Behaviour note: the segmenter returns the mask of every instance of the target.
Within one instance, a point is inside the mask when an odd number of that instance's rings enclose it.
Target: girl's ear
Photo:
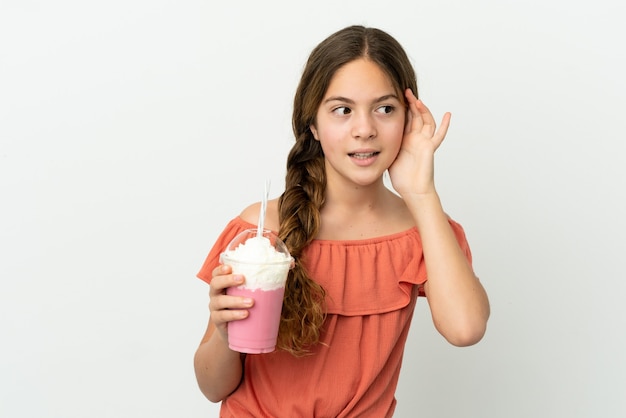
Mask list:
[[[315,140],[319,141],[318,134],[317,130],[315,126],[311,124],[309,127],[315,139]]]

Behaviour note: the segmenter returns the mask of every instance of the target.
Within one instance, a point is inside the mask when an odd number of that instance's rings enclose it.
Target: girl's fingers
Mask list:
[[[407,132],[413,131],[418,132],[422,130],[423,123],[417,104],[418,100],[411,90],[412,89],[406,89],[405,95],[409,108],[407,120]]]
[[[437,126],[434,118],[428,107],[414,95],[411,89],[407,89],[405,93],[409,108],[407,120],[407,127],[408,131],[414,131],[419,133],[431,139],[436,133]],[[449,116],[445,115],[442,123],[449,123]],[[447,125],[442,132],[447,131]]]
[[[451,116],[451,112],[446,112],[443,117],[441,124],[439,128],[433,137],[433,141],[437,148],[442,143],[447,133],[450,124]]]
[[[220,265],[213,269],[212,274],[213,277],[221,275],[223,275],[231,273],[232,271],[231,267],[229,265],[221,264]]]
[[[239,320],[247,317],[249,313],[248,309],[252,307],[254,303],[253,299],[236,296],[226,295],[226,288],[237,286],[244,283],[244,279],[243,275],[233,274],[230,266],[226,265],[220,265],[213,270],[209,293],[210,298],[209,307],[213,323],[219,328],[228,322],[235,320]]]
[[[233,309],[224,309],[215,311],[211,311],[211,319],[216,326],[220,326],[229,322],[243,319],[248,317],[249,313],[248,309]]]
[[[236,296],[232,296],[221,293],[210,298],[209,307],[211,319],[216,326],[220,327],[231,321],[245,319],[249,314],[248,308],[249,309],[253,306],[254,300],[250,298]]]
[[[217,294],[224,293],[225,289],[229,287],[241,285],[244,281],[243,276],[234,274],[231,274],[232,270],[230,266],[226,265],[221,265],[212,270],[212,277],[210,285],[210,295],[212,296]]]
[[[420,116],[422,122],[422,126],[421,131],[429,137],[432,137],[436,129],[436,124],[434,118],[432,114],[426,105],[421,101],[417,100],[415,104]]]
[[[253,304],[253,299],[245,297],[226,295],[228,294],[220,294],[220,295],[212,297],[209,302],[209,307],[211,312],[212,312],[230,309],[245,309],[250,308]]]

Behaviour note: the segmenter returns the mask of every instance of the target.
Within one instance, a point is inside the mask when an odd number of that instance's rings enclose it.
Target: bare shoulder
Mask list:
[[[265,222],[265,229],[269,229],[274,231],[278,231],[279,227],[278,204],[278,199],[273,199],[268,201]],[[256,202],[247,207],[241,212],[240,217],[247,222],[256,225],[258,224],[261,206],[261,202]]]

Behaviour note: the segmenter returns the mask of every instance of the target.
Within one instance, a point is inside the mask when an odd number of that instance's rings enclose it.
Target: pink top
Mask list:
[[[321,343],[312,348],[312,355],[297,358],[283,351],[257,355],[248,354],[245,359],[244,378],[237,390],[222,402],[220,417],[391,417],[395,408],[395,391],[399,376],[404,348],[420,286],[427,280],[420,237],[416,227],[406,231],[386,236],[368,239],[343,241],[315,240],[306,248],[303,259],[312,278],[326,289],[328,314],[321,337]],[[210,283],[212,269],[219,264],[219,255],[234,236],[243,230],[257,227],[237,217],[229,223],[216,242],[198,275],[200,279]],[[471,254],[462,227],[450,219],[450,225],[471,264]]]

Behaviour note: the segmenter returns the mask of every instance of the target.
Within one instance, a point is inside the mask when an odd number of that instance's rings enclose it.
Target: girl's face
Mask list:
[[[405,122],[405,109],[389,78],[375,63],[365,59],[358,59],[345,65],[335,73],[317,112],[315,124],[310,127],[316,140],[320,141],[325,157],[328,183],[337,181],[351,183],[357,186],[366,186],[382,180],[382,176],[396,158],[402,142]]]

